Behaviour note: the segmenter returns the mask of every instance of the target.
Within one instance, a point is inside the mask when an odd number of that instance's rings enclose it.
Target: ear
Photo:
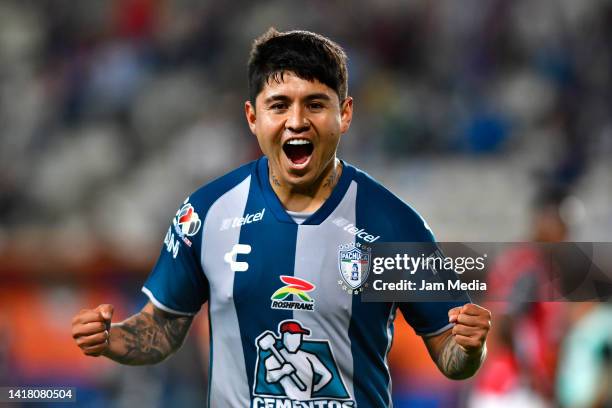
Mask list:
[[[255,107],[250,101],[246,101],[245,104],[245,111],[246,119],[248,123],[250,129],[253,134],[256,135],[256,114]]]
[[[350,126],[352,120],[353,110],[353,98],[349,96],[342,102],[341,109],[341,125],[340,129],[342,134],[347,132]]]

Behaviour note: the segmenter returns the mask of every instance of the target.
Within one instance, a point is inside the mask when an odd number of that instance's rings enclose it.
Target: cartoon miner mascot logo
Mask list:
[[[351,400],[338,368],[328,340],[304,339],[311,335],[311,331],[300,322],[296,320],[285,320],[278,325],[278,336],[271,331],[265,331],[255,340],[258,351],[255,374],[253,407],[278,406],[276,402],[283,404],[287,401],[326,401],[340,407],[354,407],[354,401]]]

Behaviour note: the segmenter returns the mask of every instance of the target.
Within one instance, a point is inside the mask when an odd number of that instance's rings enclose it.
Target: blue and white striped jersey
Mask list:
[[[454,303],[366,303],[354,294],[367,275],[369,257],[362,245],[373,242],[433,242],[433,236],[421,216],[365,173],[344,162],[341,176],[332,194],[319,209],[299,225],[289,216],[269,184],[267,158],[262,158],[239,168],[197,190],[180,207],[167,233],[160,257],[142,290],[158,308],[177,314],[194,315],[208,300],[211,332],[209,406],[214,407],[391,407],[391,384],[387,358],[393,335],[393,323],[398,307],[417,333],[423,335],[440,333],[449,327],[447,311],[466,302]]]

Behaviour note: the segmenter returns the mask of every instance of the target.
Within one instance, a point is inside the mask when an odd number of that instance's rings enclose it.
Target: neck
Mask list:
[[[340,177],[342,170],[342,166],[339,160],[335,158],[315,181],[314,183],[306,187],[288,185],[275,176],[273,169],[270,168],[269,182],[285,209],[297,212],[313,212],[317,211],[331,194]]]

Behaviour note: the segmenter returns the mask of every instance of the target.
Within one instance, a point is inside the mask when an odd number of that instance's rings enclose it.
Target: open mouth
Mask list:
[[[286,142],[283,146],[283,150],[291,162],[298,165],[306,163],[312,154],[314,148],[313,143],[306,139],[291,139]]]

